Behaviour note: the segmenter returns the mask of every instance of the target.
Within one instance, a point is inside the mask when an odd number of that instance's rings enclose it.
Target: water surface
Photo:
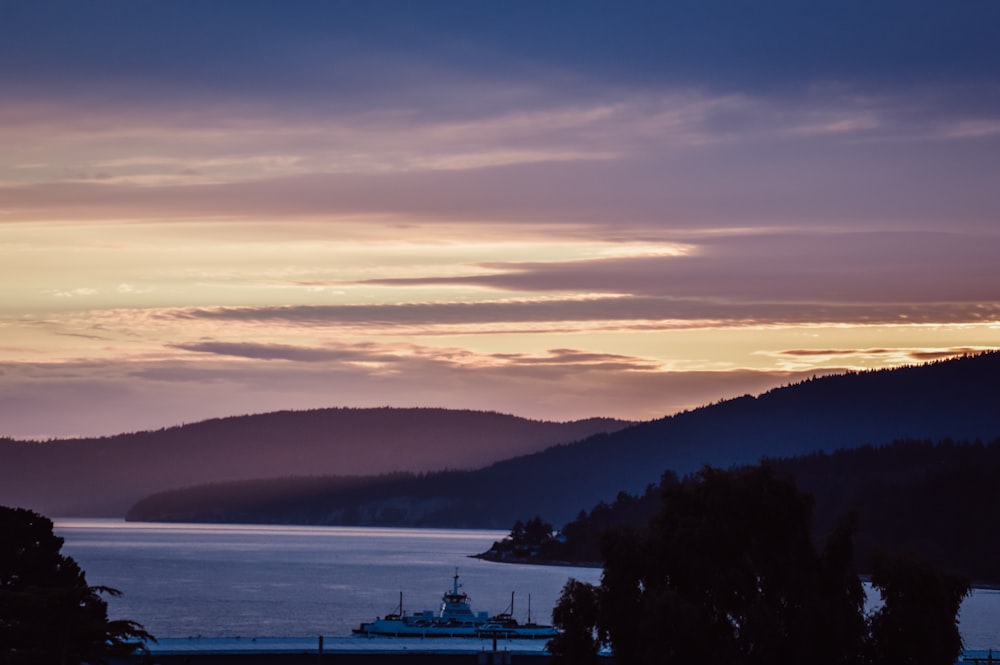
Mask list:
[[[547,622],[562,587],[570,576],[597,583],[600,569],[509,565],[468,558],[507,533],[492,531],[279,526],[142,524],[107,520],[58,520],[55,531],[66,540],[63,551],[81,563],[90,584],[111,586],[123,591],[125,596],[108,600],[113,617],[136,619],[157,637],[289,637],[348,634],[358,624],[397,609],[401,591],[405,609],[410,612],[436,608],[457,567],[464,590],[470,595],[474,611],[504,612],[514,592],[515,617],[526,620],[530,595],[532,618]]]
[[[474,609],[494,614],[507,609],[514,591],[515,618],[526,620],[530,595],[533,618],[547,623],[563,585],[570,576],[593,584],[599,581],[601,569],[501,564],[468,558],[507,534],[503,531],[234,525],[148,524],[106,520],[57,520],[56,532],[65,539],[63,551],[81,563],[90,584],[112,586],[124,592],[124,597],[108,599],[112,617],[135,619],[158,637],[250,638],[279,637],[347,636],[360,622],[397,610],[401,591],[405,609],[410,612],[436,608],[457,567]],[[967,649],[1000,648],[1000,591],[977,589],[964,603],[959,620]]]

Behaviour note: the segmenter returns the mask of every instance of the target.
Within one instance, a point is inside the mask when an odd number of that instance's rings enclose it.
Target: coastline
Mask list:
[[[481,553],[468,555],[468,558],[478,559],[498,563],[529,565],[534,565],[579,568],[592,568],[599,569],[603,568],[603,563],[599,562],[584,562],[542,559],[534,557],[520,557],[512,556],[500,557],[492,554],[489,551]]]

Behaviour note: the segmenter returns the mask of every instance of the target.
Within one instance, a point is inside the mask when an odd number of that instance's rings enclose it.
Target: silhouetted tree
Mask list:
[[[532,545],[542,545],[552,537],[553,529],[552,524],[545,522],[540,516],[536,516],[524,526],[524,538],[527,544]]]
[[[870,617],[871,648],[870,665],[950,665],[958,660],[962,647],[962,641],[956,617],[962,601],[970,592],[969,583],[964,579],[936,571],[927,565],[910,557],[880,557],[875,560],[871,583],[879,592],[884,605]]]
[[[70,665],[83,662],[104,662],[108,657],[132,653],[146,640],[154,639],[136,622],[125,620],[109,621],[107,615],[107,604],[100,594],[118,595],[117,589],[88,585],[84,572],[72,558],[61,554],[63,539],[54,535],[52,521],[28,509],[0,507],[0,644],[0,657],[5,665]]]
[[[770,663],[816,661],[839,662],[825,647],[859,642],[863,623],[828,623],[822,620],[827,613],[860,615],[864,595],[857,576],[851,576],[849,560],[821,557],[813,544],[811,529],[812,503],[810,497],[798,491],[790,477],[780,476],[765,465],[736,473],[705,468],[693,483],[665,486],[662,510],[651,526],[646,568],[651,573],[642,581],[646,605],[652,604],[657,614],[669,613],[666,625],[680,627],[654,630],[655,650],[646,654],[646,663],[667,656],[686,660],[708,650],[709,663]]]
[[[598,662],[598,653],[601,641],[597,633],[598,609],[598,593],[596,588],[592,585],[570,578],[564,586],[559,601],[553,610],[553,623],[560,628],[560,633],[548,643],[547,648],[553,654],[552,661],[553,665],[591,665]]]
[[[807,662],[825,665],[861,665],[867,657],[871,665],[953,663],[960,647],[954,618],[968,585],[924,568],[893,564],[873,580],[886,599],[885,609],[866,623],[863,587],[853,565],[853,536],[857,518],[852,513],[836,528],[821,551],[812,540],[812,501],[790,478],[764,465],[729,472],[706,468],[691,480],[663,482],[661,510],[646,530],[626,529],[608,533],[602,544],[604,573],[596,594],[567,585],[552,618],[562,632],[554,644],[561,654],[589,654],[599,636],[611,646],[616,662],[625,665],[670,662],[697,662],[712,665],[765,665]],[[930,660],[906,660],[901,657],[912,652],[893,642],[921,632],[920,648]],[[596,597],[597,611],[593,624],[584,624]]]
[[[524,541],[525,535],[525,525],[521,520],[517,520],[513,526],[508,537],[514,543],[520,544]]]

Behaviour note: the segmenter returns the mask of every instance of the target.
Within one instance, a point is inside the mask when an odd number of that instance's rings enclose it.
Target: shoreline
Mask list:
[[[467,555],[467,557],[491,562],[512,564],[529,565],[537,565],[559,567],[592,568],[598,569],[603,568],[603,563],[599,562],[582,562],[554,560],[520,557],[500,557],[492,556],[487,552]]]

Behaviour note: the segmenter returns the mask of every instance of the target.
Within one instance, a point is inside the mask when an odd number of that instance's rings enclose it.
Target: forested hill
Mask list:
[[[912,553],[937,567],[992,585],[1000,584],[1000,567],[995,553],[1000,549],[1000,532],[994,527],[1000,520],[1000,496],[994,483],[1000,475],[1000,437],[990,442],[900,441],[881,447],[872,446],[765,461],[777,473],[791,475],[799,489],[811,495],[814,501],[814,532],[817,542],[823,543],[850,511],[857,511],[856,561],[863,572],[870,572],[871,557],[878,552]],[[643,529],[661,507],[661,489],[652,485],[641,495],[621,493],[613,502],[598,504],[561,527],[563,539],[550,538],[546,530],[536,528],[533,542],[523,542],[520,549],[532,551],[531,561],[599,563],[601,536],[611,529],[626,527]],[[513,540],[495,547],[496,558],[512,558]],[[667,473],[662,483],[695,482],[691,477],[681,480]]]
[[[123,516],[130,505],[152,492],[204,483],[273,476],[332,475],[371,475],[399,471],[478,468],[493,462],[624,427],[629,423],[604,418],[565,423],[533,421],[493,412],[428,409],[375,408],[290,411],[217,419],[160,430],[100,438],[29,442],[0,439],[0,504],[24,507],[55,516]]]
[[[912,367],[822,377],[771,391],[756,397],[743,397],[631,427],[497,463],[475,472],[384,478],[364,486],[343,487],[334,482],[312,486],[308,493],[284,486],[281,505],[242,507],[228,501],[224,510],[216,503],[226,492],[220,486],[202,493],[202,503],[177,494],[145,502],[130,513],[133,519],[192,519],[354,524],[507,528],[517,520],[538,514],[554,524],[565,524],[582,509],[613,498],[621,491],[640,492],[669,468],[683,475],[706,464],[723,467],[756,462],[763,457],[788,457],[903,439],[991,440],[1000,435],[1000,353],[994,352]]]

